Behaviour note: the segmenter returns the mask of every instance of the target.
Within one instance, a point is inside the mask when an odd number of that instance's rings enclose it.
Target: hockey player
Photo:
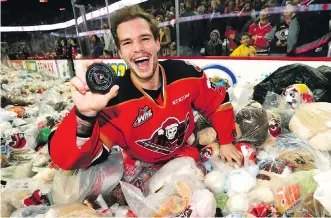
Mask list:
[[[84,79],[76,77],[72,78],[72,96],[75,106],[58,127],[50,136],[49,145],[49,151],[53,162],[63,169],[73,169],[84,168],[101,162],[106,159],[112,146],[119,145],[134,159],[149,163],[162,164],[176,157],[186,145],[187,138],[193,133],[194,125],[193,108],[198,110],[210,119],[218,134],[218,140],[221,145],[220,150],[221,157],[232,165],[234,160],[240,165],[242,156],[233,144],[235,131],[234,112],[226,91],[224,87],[218,88],[208,80],[206,76],[200,68],[184,61],[172,60],[158,62],[157,54],[160,49],[160,43],[158,39],[158,28],[149,15],[145,13],[137,6],[122,8],[112,18],[112,31],[119,54],[129,68],[108,93],[103,95],[90,92]]]

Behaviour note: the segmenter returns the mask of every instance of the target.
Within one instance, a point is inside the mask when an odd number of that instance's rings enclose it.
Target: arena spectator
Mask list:
[[[227,27],[227,29],[225,33],[225,38],[223,42],[223,51],[224,51],[223,55],[228,56],[235,50],[238,46],[235,40],[237,34],[235,30],[231,27]]]
[[[182,22],[179,24],[180,28],[180,55],[193,56],[194,56],[198,54],[196,51],[195,45],[197,41],[196,38],[196,31],[200,31],[196,29],[196,23],[194,22]],[[194,16],[195,14],[192,7],[192,2],[189,0],[186,1],[186,6],[184,14],[183,12],[180,17]]]
[[[231,54],[230,56],[235,57],[252,57],[256,56],[256,51],[254,47],[250,44],[251,39],[251,35],[247,33],[243,33],[240,38],[241,38],[241,45],[234,50]]]
[[[62,46],[60,42],[58,41],[60,40],[55,40],[55,50],[56,56],[57,58],[61,58],[62,56]]]
[[[66,39],[62,39],[61,41],[62,49],[62,54],[61,58],[65,59],[68,58],[67,41]]]
[[[161,46],[160,52],[161,56],[169,56],[170,54],[170,48],[171,38],[171,34],[170,30],[168,26],[164,26],[164,27],[159,28],[159,38]],[[156,19],[158,23],[164,22],[162,15],[159,15]]]
[[[250,25],[248,32],[251,36],[252,34],[252,39],[251,43],[254,47],[256,49],[257,53],[267,53],[269,46],[268,40],[266,39],[267,34],[272,30],[272,27],[269,22],[267,8],[262,8],[261,12],[260,10],[259,22],[254,24]]]
[[[277,24],[276,24],[268,35],[267,38],[270,44],[270,56],[286,56],[287,52],[287,49],[293,47],[293,45],[289,44],[288,45],[289,26],[292,19],[293,13],[290,9],[291,5],[289,4],[285,7],[284,14],[284,18]],[[293,41],[289,42],[293,44]]]
[[[284,10],[284,17],[290,18],[289,28],[288,32],[287,45],[287,55],[290,56],[295,56],[295,52],[297,44],[299,33],[300,29],[298,20],[297,19],[296,12],[295,14],[296,9],[295,9],[297,4],[295,3],[291,3],[291,2],[287,4]]]
[[[97,58],[103,55],[104,46],[102,44],[100,39],[97,35],[93,35],[91,38],[91,48],[92,58]]]
[[[294,54],[295,56],[310,57],[326,57],[328,50],[328,44],[331,38],[331,32],[329,27],[329,23],[331,16],[330,11],[325,10],[323,11],[303,12],[297,13],[298,26],[299,31],[296,45]],[[315,4],[325,4],[330,3],[330,0],[302,0],[301,3],[303,5],[309,4],[310,8],[314,8]],[[290,31],[291,29],[291,23],[290,25]]]
[[[104,56],[110,56],[111,52],[111,45],[112,43],[110,30],[109,32],[105,32],[103,35],[104,46],[103,53]],[[109,30],[108,24],[107,25],[106,23],[101,26],[102,31],[103,30]]]
[[[175,46],[177,46],[176,42],[172,42],[170,45],[170,56],[177,56],[177,47]]]
[[[208,43],[207,44],[205,54],[207,56],[221,56],[222,54],[222,42],[220,38],[220,34],[218,30],[213,30],[210,35],[210,39]]]

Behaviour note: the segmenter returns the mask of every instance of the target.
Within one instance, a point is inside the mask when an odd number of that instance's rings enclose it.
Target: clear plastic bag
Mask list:
[[[315,182],[313,178],[316,174],[316,171],[298,171],[300,172],[295,172],[283,179],[284,183],[283,185],[276,190],[277,207],[280,212],[283,213],[287,210],[292,206],[293,206],[298,199],[316,191],[317,187],[317,183]]]
[[[164,184],[170,181],[177,176],[182,175],[190,175],[194,176],[197,180],[199,180],[203,178],[203,174],[201,170],[197,167],[195,161],[190,157],[179,157],[181,158],[177,158],[170,161],[166,164],[158,171],[152,176],[148,183],[148,194],[156,193],[158,190],[164,186]],[[177,167],[180,166],[182,167]]]
[[[127,202],[133,212],[140,217],[156,217],[181,216],[181,214],[190,212],[194,217],[203,217],[209,214],[214,214],[216,211],[216,202],[212,193],[205,189],[202,181],[197,179],[196,175],[188,174],[182,174],[178,175],[174,174],[169,181],[164,184],[157,193],[153,193],[145,197],[141,191],[132,185],[121,181],[121,186]],[[202,202],[208,203],[208,207],[201,209],[203,205]]]
[[[253,89],[253,85],[246,83],[248,84],[243,84],[239,85],[237,84],[233,86],[228,89],[229,98],[234,108],[236,113],[237,113],[242,109],[243,109],[248,101],[252,99]]]
[[[287,217],[327,217],[327,212],[324,208],[323,206],[318,200],[314,199],[313,193],[310,193],[303,196],[296,201],[290,208],[285,211],[284,216]]]
[[[331,103],[317,102],[319,103],[312,103],[304,105],[296,111],[290,122],[289,126],[292,132],[303,139],[308,140],[310,145],[314,148],[323,151],[331,151]]]
[[[242,137],[237,140],[240,142],[246,142],[258,146],[262,145],[266,140],[268,136],[268,118],[267,113],[263,107],[258,103],[254,101],[249,101],[236,115],[236,121],[239,125]]]
[[[314,198],[320,202],[328,212],[330,216],[331,214],[331,200],[330,202],[331,196],[331,188],[330,184],[331,178],[331,169],[328,169],[330,170],[323,172],[319,172],[316,176],[315,174],[314,179],[318,184],[318,186],[316,191],[314,194]]]
[[[48,211],[49,207],[50,206],[43,205],[39,205],[37,206],[30,206],[19,209],[13,213],[10,217],[12,218],[16,218],[33,217],[39,217],[39,216],[44,214]]]
[[[74,217],[78,218],[83,217],[104,217],[104,215],[103,214],[88,207],[83,205],[77,204],[58,204],[56,205],[52,205],[49,209],[42,217],[48,218],[53,217]]]
[[[106,161],[98,165],[92,166],[87,169],[82,169],[74,171],[68,171],[60,170],[56,172],[51,192],[51,199],[53,203],[83,203],[84,199],[89,195],[97,196],[100,194],[108,194],[115,188],[119,181],[122,177],[123,173],[123,161],[122,156],[120,152],[117,152],[110,155]]]
[[[284,161],[288,164],[292,166],[293,171],[308,170],[312,170],[318,168],[318,162],[321,156],[323,156],[323,152],[312,148],[306,141],[298,137],[293,134],[289,133],[290,134],[284,134],[277,138],[276,140],[277,158]]]

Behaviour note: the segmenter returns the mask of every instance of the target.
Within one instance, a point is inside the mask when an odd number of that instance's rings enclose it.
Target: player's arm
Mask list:
[[[98,120],[98,116],[94,117],[87,117],[79,113],[79,111],[74,107],[68,115],[64,119],[57,129],[52,132],[49,138],[49,153],[54,163],[64,170],[86,168],[94,164],[99,163],[108,157],[110,146],[105,146],[100,137],[100,128]],[[116,137],[121,135],[116,128],[109,124],[106,128],[113,138],[115,144]]]
[[[196,109],[210,119],[213,126],[217,133],[218,140],[220,144],[221,157],[228,160],[231,166],[232,164],[232,160],[235,160],[240,166],[241,162],[241,156],[232,143],[234,141],[235,125],[235,119],[233,107],[229,101],[229,97],[225,87],[217,87],[207,79],[206,75],[202,72],[200,78],[196,82],[196,89],[193,100],[193,104]]]

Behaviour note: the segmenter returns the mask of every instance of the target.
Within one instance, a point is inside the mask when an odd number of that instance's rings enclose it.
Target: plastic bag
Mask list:
[[[110,155],[106,161],[98,165],[92,166],[87,169],[82,169],[74,171],[68,171],[60,170],[56,172],[51,192],[51,199],[53,203],[83,203],[84,199],[89,195],[97,196],[100,194],[104,195],[109,193],[115,188],[119,181],[122,177],[123,173],[123,161],[122,156],[120,152],[117,152]]]
[[[275,206],[271,204],[267,204],[263,203],[252,202],[251,204],[250,202],[249,208],[248,210],[250,214],[254,215],[256,217],[279,217],[280,213],[278,212],[276,207]]]
[[[46,213],[50,207],[45,205],[39,205],[37,206],[32,206],[26,207],[19,209],[13,213],[10,217],[14,218],[16,217],[20,218],[27,217],[36,217],[42,215]]]
[[[328,212],[330,216],[331,214],[331,200],[330,202],[331,196],[331,188],[330,184],[331,178],[331,169],[328,170],[328,171],[316,173],[318,174],[314,176],[314,180],[316,181],[318,185],[317,189],[314,194],[314,198],[320,202]]]
[[[331,151],[331,103],[326,103],[320,102],[318,103],[313,103],[304,105],[296,111],[290,122],[289,126],[292,132],[303,139],[308,140],[310,145],[314,148],[323,151]]]
[[[203,178],[203,174],[201,170],[197,167],[195,161],[190,157],[181,157],[172,160],[165,164],[160,170],[155,173],[149,181],[148,184],[148,194],[156,193],[159,190],[163,187],[165,183],[169,182],[172,178],[176,178],[176,176],[183,175],[191,175],[196,178],[196,180],[202,179]]]
[[[303,139],[299,138],[292,134],[284,134],[279,137],[276,140],[277,158],[287,162],[287,164],[291,165],[294,172],[295,171],[306,170],[310,170],[318,168],[317,163],[318,160],[322,154],[322,152],[314,149]]]
[[[63,101],[62,97],[60,93],[60,90],[57,90],[56,88],[52,88],[47,90],[43,93],[43,103],[53,106],[54,106],[58,103],[62,102]]]
[[[229,98],[234,109],[237,114],[241,109],[243,109],[248,101],[252,99],[253,90],[253,86],[250,84],[244,84],[240,85],[236,84],[228,89]]]
[[[2,178],[15,179],[20,179],[29,178],[33,177],[36,173],[32,171],[32,162],[25,162],[27,163],[22,163],[10,166],[6,168],[2,168],[1,171],[1,176]]]
[[[282,213],[289,209],[300,197],[303,197],[310,193],[314,193],[317,187],[317,183],[315,182],[313,178],[316,174],[316,172],[314,171],[298,171],[300,172],[295,172],[288,176],[289,177],[284,178],[284,185],[283,185],[276,190],[277,206],[278,210]]]
[[[156,193],[153,193],[145,197],[141,191],[132,185],[121,181],[121,186],[124,194],[129,206],[136,215],[140,217],[148,217],[181,216],[182,213],[187,213],[190,209],[192,214],[200,214],[202,217],[205,214],[215,213],[216,209],[216,203],[212,194],[207,190],[200,196],[200,200],[204,198],[207,203],[211,203],[209,207],[214,205],[215,209],[212,211],[205,209],[201,211],[200,206],[195,204],[199,200],[197,195],[193,193],[198,190],[204,189],[204,186],[201,180],[197,179],[196,175],[188,174],[181,174],[179,175],[173,174],[170,180],[165,183]],[[194,207],[196,211],[193,211],[193,205]]]
[[[314,193],[310,193],[306,195],[305,195],[300,198],[288,209],[284,212],[284,217],[325,217],[327,216],[327,212],[322,205],[318,200],[314,199],[313,194]]]
[[[16,117],[17,119],[17,114],[15,112],[6,110],[2,108],[0,108],[0,121],[1,123],[10,121],[15,119]]]
[[[103,217],[103,214],[92,209],[86,206],[78,204],[59,204],[57,205],[52,205],[49,209],[49,210],[42,216],[46,218],[51,217],[78,217],[76,218],[83,217]]]
[[[236,121],[239,125],[242,136],[238,141],[241,142],[246,142],[258,146],[262,145],[266,140],[268,136],[268,117],[266,112],[259,103],[253,101],[249,101],[236,115]]]
[[[285,88],[293,84],[306,84],[314,94],[315,89],[325,90],[324,95],[317,98],[319,100],[324,99],[322,101],[331,102],[331,81],[324,75],[325,69],[330,69],[329,67],[323,68],[314,68],[307,65],[301,64],[291,64],[279,68],[275,71],[268,77],[254,87],[253,100],[257,101],[262,104],[264,103],[267,92],[270,91],[276,93],[280,95]]]

